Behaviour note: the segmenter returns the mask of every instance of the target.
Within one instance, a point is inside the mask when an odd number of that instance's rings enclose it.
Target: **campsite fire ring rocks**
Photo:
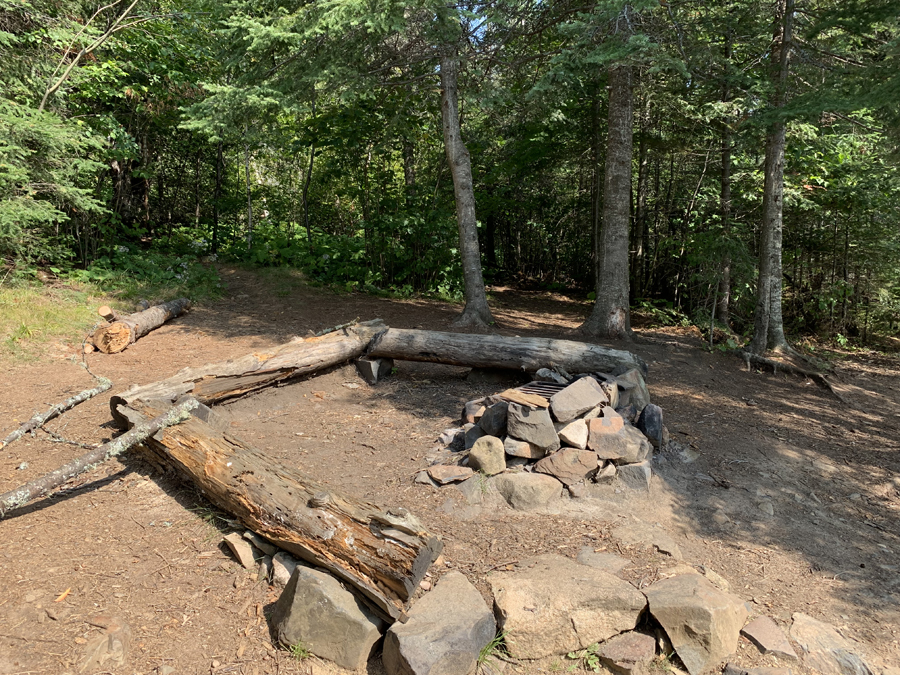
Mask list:
[[[629,583],[605,571],[587,566],[558,555],[546,554],[534,559],[519,571],[500,574],[490,578],[500,630],[504,633],[508,650],[514,658],[534,659],[584,648],[635,627],[646,605],[645,596]]]

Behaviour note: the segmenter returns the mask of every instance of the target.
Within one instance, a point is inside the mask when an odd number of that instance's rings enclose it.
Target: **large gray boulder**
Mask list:
[[[872,675],[872,670],[860,655],[858,645],[843,637],[833,626],[815,619],[808,615],[799,612],[793,614],[790,635],[801,647],[803,664],[822,675]]]
[[[644,377],[639,369],[632,368],[617,377],[617,382],[625,387],[630,392],[629,403],[635,406],[639,413],[645,406],[651,402],[649,391],[645,382]]]
[[[508,648],[513,658],[536,659],[584,648],[635,627],[646,605],[646,598],[629,583],[607,572],[586,566],[564,557],[548,554],[535,558],[519,571],[495,575],[490,578],[497,616]]]
[[[559,449],[560,442],[548,409],[540,408],[533,408],[511,402],[508,408],[507,425],[508,434],[519,440],[526,441],[548,453]]]
[[[567,422],[573,420],[596,407],[608,403],[608,398],[598,382],[592,377],[583,377],[550,397],[550,410],[558,422]]]
[[[491,482],[494,487],[512,508],[519,510],[533,510],[546,506],[561,497],[563,488],[562,484],[556,479],[548,475],[521,472],[523,473],[506,473],[494,477]]]
[[[599,470],[598,455],[592,451],[566,447],[542,459],[535,464],[534,471],[554,476],[566,486],[576,483],[592,476]]]
[[[480,651],[493,640],[496,634],[496,626],[493,614],[476,588],[460,572],[450,572],[443,577],[433,590],[423,596],[412,606],[407,623],[396,622],[386,634],[382,659],[387,675],[467,675],[474,671]]]
[[[506,433],[507,423],[507,412],[509,403],[505,401],[500,401],[487,408],[482,415],[478,424],[488,436],[502,437]]]
[[[674,648],[691,675],[698,675],[711,669],[720,661],[737,650],[740,631],[749,614],[746,604],[738,597],[722,592],[705,578],[696,574],[685,574],[657,581],[645,590],[651,614],[664,628]]]
[[[300,565],[295,568],[287,585],[276,603],[272,618],[272,624],[279,642],[288,647],[301,643],[313,654],[349,670],[358,670],[365,666],[373,647],[380,637],[383,622],[333,577],[323,572]]]

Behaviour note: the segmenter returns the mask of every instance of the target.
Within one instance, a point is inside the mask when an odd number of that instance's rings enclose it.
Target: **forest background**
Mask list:
[[[464,323],[476,327],[492,321],[483,286],[503,284],[568,292],[596,304],[583,330],[594,335],[629,337],[631,307],[661,323],[693,323],[737,346],[746,339],[757,353],[787,344],[782,336],[826,336],[844,345],[895,333],[900,322],[900,178],[897,174],[900,6],[896,1],[770,0],[607,2],[501,0],[450,5],[424,0],[400,5],[390,0],[113,1],[105,5],[64,0],[0,0],[0,303],[20,303],[29,280],[71,289],[90,285],[116,293],[215,294],[219,285],[208,262],[219,259],[301,269],[308,279],[347,290],[465,299]],[[35,330],[22,318],[0,337],[15,343]]]

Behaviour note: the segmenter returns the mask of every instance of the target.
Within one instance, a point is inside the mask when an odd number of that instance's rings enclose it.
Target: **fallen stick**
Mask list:
[[[176,317],[189,309],[192,303],[186,298],[180,298],[133,314],[121,316],[106,307],[102,307],[99,311],[106,311],[106,315],[114,320],[108,326],[102,326],[95,331],[92,338],[94,346],[103,353],[110,354],[121,352],[138,339],[162,325],[171,318]]]
[[[142,442],[162,429],[190,419],[192,410],[198,406],[198,402],[192,398],[148,421],[140,423],[121,436],[89,452],[66,465],[0,496],[0,518],[5,517],[8,513],[25,505],[76,476],[92,469],[98,465],[120,454],[134,445]]]
[[[83,391],[53,406],[45,412],[34,416],[10,434],[0,442],[0,449],[27,434],[41,427],[48,421],[79,404],[93,397],[110,389],[112,385],[111,381],[102,377],[98,378],[99,384],[96,388]]]

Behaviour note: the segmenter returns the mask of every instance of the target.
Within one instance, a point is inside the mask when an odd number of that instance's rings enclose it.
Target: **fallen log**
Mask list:
[[[289,379],[307,375],[361,356],[372,337],[386,326],[378,319],[339,330],[320,337],[298,338],[267,351],[250,354],[235,360],[208,364],[200,367],[183,369],[170,378],[130,389],[112,397],[110,405],[113,416],[122,426],[127,422],[118,411],[118,406],[138,400],[159,401],[171,404],[184,395],[193,396],[206,405],[211,405],[277,384]]]
[[[639,368],[646,377],[647,367],[645,362],[633,353],[582,342],[543,338],[524,338],[389,328],[374,339],[366,356],[374,358],[391,358],[399,360],[422,361],[481,368],[502,368],[522,370],[532,373],[541,368],[561,368],[572,373],[591,372],[609,372],[621,365]]]
[[[372,504],[340,495],[306,477],[297,470],[274,461],[270,455],[223,431],[208,408],[200,406],[191,419],[176,427],[170,427],[146,441],[146,446],[197,486],[213,504],[237,517],[244,526],[265,537],[283,549],[329,571],[358,589],[380,614],[391,620],[405,620],[406,605],[430,566],[441,552],[443,544],[428,532],[404,509],[382,511]],[[161,413],[161,409],[143,401],[119,405],[119,414],[135,425]]]
[[[162,429],[189,419],[191,410],[200,404],[195,400],[188,400],[149,420],[143,421],[121,436],[91,451],[60,468],[4,494],[0,495],[0,518],[5,517],[8,513],[25,505],[76,476],[94,468],[98,465],[120,454],[135,445],[142,442]]]
[[[0,442],[0,450],[4,447],[28,433],[41,427],[47,422],[66,411],[91,398],[110,389],[112,385],[111,381],[103,377],[97,378],[99,383],[97,387],[83,391],[53,406],[43,413],[37,414],[11,433]]]
[[[119,315],[107,307],[99,308],[107,311],[107,316],[113,319],[112,323],[95,330],[92,340],[95,347],[100,351],[107,354],[112,354],[120,352],[151,331],[157,328],[170,319],[178,316],[189,309],[192,303],[186,298],[181,298],[132,314],[123,316]]]

